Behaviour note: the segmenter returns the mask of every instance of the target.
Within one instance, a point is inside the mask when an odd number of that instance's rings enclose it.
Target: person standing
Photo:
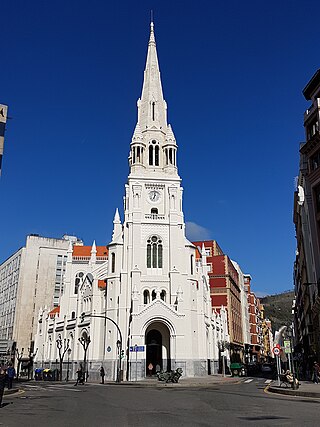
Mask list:
[[[11,362],[9,366],[7,369],[8,386],[8,389],[12,389],[13,380],[16,374],[15,369],[12,364]]]
[[[77,378],[76,383],[73,385],[76,386],[80,383],[80,384],[84,385],[84,372],[82,366],[82,364],[80,364],[80,365],[76,372]]]
[[[152,376],[153,366],[154,365],[150,362],[148,366],[148,373],[150,377]]]
[[[318,384],[319,382],[319,368],[320,370],[318,363],[316,362],[314,362],[313,369],[313,383],[314,383]]]
[[[105,371],[102,365],[100,368],[101,384],[104,384]]]

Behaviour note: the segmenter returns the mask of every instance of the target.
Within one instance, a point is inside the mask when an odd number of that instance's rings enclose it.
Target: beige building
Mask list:
[[[17,348],[20,352],[24,347],[24,356],[28,356],[29,349],[33,350],[33,343],[36,330],[36,321],[39,308],[45,306],[58,306],[63,291],[62,287],[68,248],[70,239],[75,243],[79,243],[76,237],[65,236],[61,239],[48,238],[35,235],[28,235],[26,241],[26,245],[12,255],[0,265],[0,351],[2,358],[11,356],[12,349]]]

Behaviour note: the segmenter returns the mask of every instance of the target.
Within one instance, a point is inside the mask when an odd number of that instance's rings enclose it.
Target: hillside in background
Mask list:
[[[292,320],[292,302],[294,298],[294,291],[286,291],[279,294],[267,296],[260,298],[261,303],[265,306],[265,318],[269,318],[272,322],[272,331],[278,330],[281,326],[291,324]]]

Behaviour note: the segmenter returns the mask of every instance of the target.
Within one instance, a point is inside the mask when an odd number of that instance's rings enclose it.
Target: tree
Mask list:
[[[57,340],[56,339],[56,344],[58,349],[59,359],[60,372],[59,373],[59,380],[62,381],[62,370],[64,357],[69,348],[69,341],[70,343],[69,337],[67,340],[66,338],[62,339],[61,335],[59,333]]]

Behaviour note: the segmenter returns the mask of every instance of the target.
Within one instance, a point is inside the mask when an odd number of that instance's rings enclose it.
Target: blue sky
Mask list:
[[[154,10],[155,31],[165,99],[168,104],[168,116],[178,142],[178,165],[184,188],[184,209],[190,239],[214,238],[228,255],[253,277],[253,288],[259,293],[273,293],[292,288],[292,270],[295,248],[294,229],[292,221],[294,178],[298,173],[298,147],[304,138],[303,112],[309,106],[300,92],[319,66],[319,26],[312,17],[320,16],[320,3],[316,1],[167,1],[111,2],[101,1],[12,1],[1,4],[1,55],[0,102],[9,105],[9,120],[6,133],[2,175],[0,182],[0,263],[25,244],[26,234],[35,233],[51,237],[60,237],[65,233],[77,235],[90,245],[94,239],[102,246],[110,241],[115,207],[121,208],[128,167],[127,160],[132,133],[136,122],[136,101],[140,97],[149,33],[150,9]]]

